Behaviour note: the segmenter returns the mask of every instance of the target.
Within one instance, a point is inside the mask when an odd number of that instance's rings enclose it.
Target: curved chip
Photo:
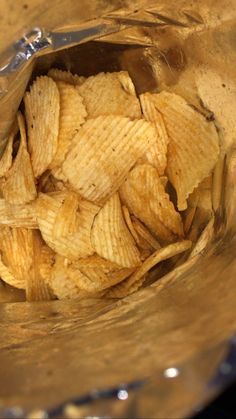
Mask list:
[[[77,200],[73,194],[73,198],[69,192],[56,192],[51,194],[46,194],[40,193],[38,198],[35,203],[35,206],[39,228],[45,241],[54,251],[67,258],[73,260],[91,255],[95,252],[91,244],[90,234],[94,218],[100,208],[92,203],[82,199]],[[70,202],[74,199],[75,200],[72,206],[72,211],[68,206],[68,199]]]
[[[135,167],[129,174],[126,180],[121,187],[119,192],[123,203],[128,207],[129,211],[145,224],[151,231],[155,235],[163,241],[173,241],[174,235],[181,236],[183,235],[183,230],[182,221],[179,213],[177,213],[172,202],[170,201],[169,196],[166,192],[155,168],[147,164],[143,164]]]
[[[123,218],[121,206],[118,193],[116,193],[110,198],[96,216],[92,227],[91,238],[92,245],[97,254],[106,259],[117,264],[122,267],[132,268],[138,266],[140,263],[140,259],[139,252],[136,246],[133,238],[127,227]]]
[[[135,217],[133,215],[131,219],[132,221],[133,227],[137,234],[139,239],[140,247],[144,249],[150,248],[156,250],[160,249],[160,247],[161,247],[159,243],[146,227]],[[147,245],[143,247],[142,247],[142,243],[144,243]]]
[[[26,288],[27,278],[32,267],[33,261],[33,230],[20,228],[0,227],[0,250],[2,257],[2,262],[8,269],[14,281],[8,277],[3,277],[4,281],[17,288],[24,289]]]
[[[80,127],[84,122],[87,114],[82,98],[75,87],[67,83],[61,81],[56,83],[59,90],[60,98],[60,107],[59,128],[59,132],[57,150],[55,155],[50,165],[50,169],[51,168],[59,167],[65,159],[65,156],[70,147],[71,141],[74,136],[78,131]]]
[[[17,280],[9,268],[3,263],[2,258],[0,253],[0,278],[7,284],[17,287],[17,284],[19,284],[19,288],[24,288],[24,286],[22,286],[22,282]]]
[[[53,299],[53,295],[44,277],[41,275],[40,266],[42,262],[42,251],[45,246],[42,239],[40,234],[37,230],[32,233],[32,264],[30,268],[26,277],[26,297],[27,301],[47,301]],[[48,263],[52,262],[50,258],[48,258]]]
[[[38,267],[40,276],[48,283],[47,279],[49,278],[57,257],[55,252],[48,246],[44,243],[43,243],[40,250],[39,259],[39,263]]]
[[[131,168],[136,162],[155,141],[155,129],[152,124],[143,120],[136,120],[132,121],[128,118],[116,116],[107,116],[93,119],[87,120],[73,139],[72,147],[66,157],[63,167],[63,171],[69,182],[83,197],[99,204],[103,204],[113,193],[117,191]]]
[[[68,191],[65,195],[65,197],[56,215],[52,232],[52,236],[55,240],[60,238],[67,237],[76,233],[79,227],[79,220],[77,211],[79,211],[79,207],[80,199],[78,195],[74,192]]]
[[[2,179],[1,185],[3,197],[10,203],[15,204],[22,204],[27,203],[35,199],[37,194],[34,179],[30,158],[27,150],[26,137],[25,127],[24,120],[20,112],[18,114],[18,120],[20,131],[21,138],[20,139],[20,143],[17,155],[11,167],[5,175],[4,179]]]
[[[31,87],[29,92],[26,92],[24,98],[26,119],[27,123],[29,143],[29,150],[31,157],[33,170],[35,177],[39,177],[49,166],[53,159],[56,153],[58,144],[59,124],[60,98],[58,87],[50,77],[42,76],[37,78]]]
[[[11,167],[12,163],[12,159],[13,143],[15,132],[12,132],[7,140],[7,144],[3,154],[0,160],[0,177],[4,176],[8,171]]]
[[[77,298],[81,296],[81,291],[77,285],[75,279],[75,275],[74,271],[72,276],[71,274],[71,270],[65,262],[65,258],[58,255],[57,254],[53,268],[50,273],[50,274],[46,280],[48,284],[55,296],[59,299],[65,299],[69,298],[70,299]],[[82,294],[83,296],[83,291]]]
[[[128,208],[124,205],[123,204],[122,208],[124,219],[128,228],[136,243],[139,244],[139,237],[133,225],[133,224]]]
[[[4,226],[33,229],[37,229],[38,225],[34,208],[30,204],[22,205],[14,205],[9,203],[4,199],[0,199],[0,225],[6,225]]]
[[[121,267],[115,263],[104,259],[97,255],[93,255],[85,259],[81,259],[75,262],[75,266],[79,268],[80,272],[85,276],[76,282],[82,290],[83,289],[89,292],[95,292],[104,290],[122,281],[131,274],[134,270],[134,268],[125,268]]]
[[[143,277],[136,281],[135,282],[129,281],[129,278],[125,280],[119,284],[112,287],[105,293],[105,298],[118,298],[120,299],[132,294],[140,289],[144,282],[147,276],[143,276]]]
[[[219,138],[214,123],[205,119],[205,117],[188,105],[186,101],[180,96],[166,92],[161,92],[157,97],[155,101],[156,106],[163,116],[170,141],[168,147],[168,151],[167,174],[170,181],[176,190],[178,202],[178,209],[182,211],[187,208],[187,199],[189,195],[202,180],[207,177],[214,167],[217,161],[219,153]]]
[[[77,87],[80,95],[84,98],[84,102],[87,110],[89,118],[92,118],[103,115],[117,115],[126,116],[132,118],[141,118],[141,113],[140,104],[138,98],[136,97],[135,90],[133,83],[129,76],[128,72],[115,72],[111,73],[100,73],[94,76],[89,77],[84,81],[82,85]]]
[[[148,150],[142,158],[142,163],[149,163],[157,169],[160,176],[164,174],[166,168],[167,162],[167,148],[169,141],[168,135],[166,129],[163,118],[161,114],[158,110],[155,104],[156,97],[158,99],[158,94],[145,93],[140,96],[140,100],[143,114],[146,120],[154,123],[156,131],[156,140],[152,147]]]
[[[73,74],[69,71],[65,71],[55,68],[51,68],[48,72],[48,76],[50,77],[55,81],[59,81],[72,84],[73,85],[81,85],[86,79],[86,78],[82,76],[78,76],[77,74]]]
[[[179,254],[191,248],[192,242],[188,240],[184,240],[186,241],[177,242],[160,249],[155,252],[148,258],[143,262],[142,266],[137,269],[130,277],[123,282],[110,289],[105,295],[106,297],[111,298],[122,298],[127,295],[131,294],[137,290],[142,284],[144,282],[145,276],[149,270],[162,261],[166,260]]]
[[[93,298],[99,298],[102,294],[97,293],[93,292],[89,292],[79,288],[79,284],[84,278],[86,282],[86,279],[80,270],[71,263],[66,259],[56,254],[55,262],[52,269],[50,274],[47,279],[47,282],[54,294],[58,299]]]

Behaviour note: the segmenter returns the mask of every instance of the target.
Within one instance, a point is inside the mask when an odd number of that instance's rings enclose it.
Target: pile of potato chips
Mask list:
[[[102,73],[86,78],[53,68],[46,76],[37,77],[26,94],[0,163],[0,278],[8,285],[25,290],[27,301],[88,297],[121,298],[141,288],[150,269],[164,261],[190,249],[214,213],[212,203],[212,174],[218,160],[220,151],[218,134],[214,123],[176,94],[163,91],[159,93],[145,93],[137,97],[133,83],[127,72]]]

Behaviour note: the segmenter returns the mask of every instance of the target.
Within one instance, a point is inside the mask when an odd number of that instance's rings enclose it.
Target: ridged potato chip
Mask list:
[[[4,281],[17,288],[25,289],[26,287],[27,278],[32,267],[33,261],[33,230],[20,228],[0,227],[0,250],[2,257],[2,262],[8,269],[15,281],[10,280],[10,276],[2,278]]]
[[[53,295],[49,287],[44,278],[40,273],[41,255],[42,250],[45,245],[44,244],[40,235],[39,231],[34,231],[32,235],[32,253],[33,251],[32,260],[32,264],[30,268],[26,277],[26,297],[27,301],[45,301],[53,299]]]
[[[205,117],[188,105],[186,101],[180,96],[166,92],[161,92],[154,103],[163,116],[170,141],[168,147],[168,151],[167,174],[170,181],[176,190],[178,201],[178,209],[182,211],[187,208],[187,199],[189,195],[202,180],[209,175],[216,163],[219,155],[219,138],[214,123],[205,119]]]
[[[121,187],[119,191],[122,202],[127,206],[131,214],[133,214],[147,226],[156,237],[164,241],[173,241],[174,236],[183,236],[183,230],[182,221],[179,213],[177,213],[172,202],[170,201],[169,196],[166,192],[155,168],[147,164],[137,165],[129,174],[126,180]]]
[[[67,177],[65,175],[62,169],[62,166],[58,167],[56,167],[51,169],[51,173],[55,179],[64,183],[64,185],[65,183],[68,189],[71,186],[68,183]]]
[[[81,291],[77,285],[75,281],[75,274],[71,275],[71,270],[65,262],[65,258],[61,256],[57,255],[52,270],[51,268],[50,275],[45,279],[51,289],[54,295],[59,299],[70,299],[77,298],[81,296]]]
[[[185,220],[184,224],[185,232],[190,234],[191,240],[194,242],[205,227],[208,222],[211,218],[213,214],[212,191],[212,174],[202,181],[194,191],[190,195],[188,199],[188,207],[185,213]]]
[[[77,209],[73,202],[73,209],[74,213],[72,217],[72,211],[67,207],[67,203],[63,210],[63,206],[67,199],[71,199],[70,192],[54,192],[56,193],[46,194],[40,193],[35,203],[35,207],[40,231],[46,243],[57,253],[71,260],[75,260],[79,258],[90,256],[95,252],[91,243],[91,230],[95,215],[97,214],[100,208],[92,203],[83,199],[79,199]],[[76,228],[74,231],[74,215],[76,215]],[[72,227],[73,233],[68,233]],[[58,232],[55,230],[60,226]],[[59,215],[60,213],[61,219],[60,221]],[[67,208],[68,212],[64,210]]]
[[[130,232],[132,235],[136,243],[139,250],[140,250],[141,260],[145,260],[154,250],[160,248],[160,244],[158,242],[151,234],[141,222],[135,217],[130,215],[128,208],[124,205],[122,208],[124,219]]]
[[[76,233],[79,227],[79,219],[77,211],[79,211],[79,207],[80,199],[78,195],[75,192],[69,191],[65,195],[65,197],[56,215],[54,224],[52,232],[53,239],[58,239],[72,235]]]
[[[128,172],[136,162],[155,141],[155,129],[152,124],[143,120],[131,120],[127,118],[118,116],[107,116],[88,120],[84,124],[76,135],[73,140],[72,146],[66,157],[63,167],[63,171],[69,182],[83,197],[98,204],[103,204],[112,194],[118,190]]]
[[[19,148],[15,159],[11,167],[5,175],[1,182],[1,188],[3,196],[9,203],[16,204],[24,204],[29,202],[35,199],[37,194],[34,179],[30,158],[27,149],[25,126],[24,121],[22,115],[18,112],[18,121],[21,135]]]
[[[50,77],[55,81],[59,81],[67,83],[69,83],[75,86],[77,85],[81,85],[86,79],[86,78],[82,76],[78,76],[77,74],[73,74],[69,71],[65,71],[55,68],[51,68],[48,72],[48,76]]]
[[[139,237],[133,225],[133,224],[128,208],[124,205],[122,206],[122,210],[124,218],[124,219],[129,230],[134,239],[137,244],[139,243]]]
[[[43,243],[40,250],[39,259],[39,268],[38,266],[40,276],[48,283],[47,279],[49,278],[57,257],[56,253],[48,246],[44,243]]]
[[[104,259],[97,255],[93,255],[85,259],[81,259],[75,262],[75,266],[79,268],[85,278],[81,278],[78,283],[79,287],[84,290],[90,292],[95,292],[104,290],[122,281],[131,274],[134,270],[134,268],[123,268],[116,264],[105,259]]]
[[[143,93],[145,94],[140,95],[140,100],[143,114],[146,120],[154,123],[156,131],[156,140],[152,147],[148,150],[142,158],[142,163],[148,163],[157,168],[158,172],[160,176],[164,174],[166,168],[167,162],[167,148],[169,141],[168,135],[166,129],[162,116],[155,105],[155,101],[159,94]]]
[[[132,118],[141,118],[141,113],[140,104],[135,92],[135,89],[129,76],[128,72],[115,72],[113,73],[100,73],[94,76],[88,77],[82,85],[77,87],[80,95],[84,98],[84,102],[87,110],[89,118],[94,118],[103,115],[117,115],[126,116]]]
[[[198,188],[195,188],[193,192],[189,195],[188,202],[188,206],[185,212],[184,217],[184,230],[185,234],[188,234],[192,225],[196,212],[198,204],[199,198],[199,193]]]
[[[47,282],[49,286],[54,294],[58,299],[70,299],[79,298],[77,299],[86,298],[99,298],[102,294],[90,292],[80,289],[79,284],[84,278],[85,282],[87,279],[74,264],[69,261],[63,257],[56,255],[56,259],[50,274],[47,278]]]
[[[139,239],[139,246],[142,247],[142,243],[145,243],[146,245],[147,246],[143,247],[145,249],[150,248],[156,250],[160,249],[160,247],[161,247],[159,243],[146,227],[135,217],[133,215],[131,219],[132,221],[133,227],[137,234]]]
[[[222,195],[224,183],[225,177],[224,179],[225,171],[225,164],[226,156],[225,151],[221,150],[220,156],[216,165],[214,169],[212,183],[212,205],[215,212],[219,210],[222,200]]]
[[[12,163],[13,142],[15,134],[16,133],[12,132],[9,137],[7,141],[6,147],[2,156],[0,160],[0,177],[4,176],[8,171],[11,167]]]
[[[189,259],[198,255],[203,255],[203,254],[205,250],[212,240],[214,236],[214,228],[215,216],[213,215],[205,227],[200,233],[201,233],[189,257]]]
[[[59,132],[57,150],[55,155],[50,165],[51,170],[53,168],[60,167],[64,160],[66,154],[69,149],[72,139],[78,131],[80,127],[84,122],[87,114],[82,98],[75,87],[67,83],[59,81],[57,84],[60,96],[60,107],[59,128]]]
[[[155,252],[147,259],[143,262],[142,266],[137,269],[129,278],[117,285],[111,288],[105,295],[108,298],[122,298],[138,290],[144,281],[145,276],[149,270],[159,263],[165,260],[173,257],[191,248],[193,242],[186,240],[181,242],[177,242],[160,249]]]
[[[4,199],[0,199],[0,229],[2,224],[3,225],[11,227],[25,228],[32,229],[37,229],[38,225],[34,208],[30,204],[22,205],[14,205],[9,203]]]
[[[56,153],[58,144],[59,124],[60,100],[59,90],[56,83],[50,77],[42,76],[36,79],[31,87],[29,92],[26,92],[24,97],[25,111],[28,131],[29,147],[33,170],[35,177],[39,177],[43,172],[47,170]]]
[[[4,264],[2,260],[1,253],[0,254],[0,277],[5,283],[13,286],[18,288],[17,285],[18,283],[19,287],[20,288],[25,288],[22,286],[22,282],[17,280],[9,268]]]
[[[91,234],[91,241],[94,249],[98,255],[112,262],[117,263],[120,267],[132,268],[140,265],[140,259],[139,252],[136,246],[133,238],[127,227],[123,218],[121,206],[118,193],[115,193],[106,203],[96,216],[93,223]]]

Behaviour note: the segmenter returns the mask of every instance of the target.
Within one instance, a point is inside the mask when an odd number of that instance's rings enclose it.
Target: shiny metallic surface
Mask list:
[[[215,221],[211,232],[214,236],[211,245],[148,287],[122,300],[56,301],[49,303],[8,303],[0,305],[0,388],[0,408],[20,406],[26,413],[36,409],[51,412],[56,407],[90,394],[95,388],[100,395],[100,390],[117,388],[125,390],[121,385],[142,380],[146,383],[137,390],[128,390],[128,399],[93,397],[93,402],[78,406],[82,417],[185,417],[191,414],[219,391],[227,382],[222,376],[232,377],[234,362],[225,360],[232,336],[236,329],[235,303],[236,277],[236,151],[235,146],[236,70],[234,64],[236,57],[236,5],[234,0],[220,1],[200,0],[191,6],[188,1],[167,2],[107,0],[74,2],[66,0],[47,2],[40,0],[32,1],[24,18],[22,14],[23,2],[4,1],[6,12],[12,4],[12,23],[0,19],[1,30],[6,32],[6,42],[16,46],[10,48],[11,53],[26,46],[34,40],[35,32],[29,36],[31,28],[44,28],[45,33],[55,33],[54,46],[60,40],[80,42],[78,38],[70,38],[71,32],[87,36],[88,32],[76,32],[98,27],[103,22],[121,32],[108,34],[99,40],[42,55],[34,62],[28,59],[26,70],[22,71],[23,66],[0,79],[0,89],[5,92],[0,99],[0,137],[5,138],[30,77],[46,72],[51,66],[57,66],[86,76],[101,71],[129,70],[139,94],[147,90],[171,89],[181,93],[192,102],[201,100],[205,107],[213,111],[222,139],[222,147],[226,152],[223,192],[217,193]],[[1,62],[10,63],[8,53]],[[0,39],[0,50],[7,50]],[[218,366],[222,361],[226,362],[218,371]],[[16,44],[12,44],[17,38],[21,40]],[[23,23],[27,17],[27,29]],[[28,32],[28,37],[21,36]]]

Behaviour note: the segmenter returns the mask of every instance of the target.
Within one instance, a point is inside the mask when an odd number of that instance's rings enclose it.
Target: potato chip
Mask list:
[[[70,185],[68,183],[67,178],[63,172],[61,165],[60,167],[56,167],[51,169],[51,173],[55,179],[60,181],[64,183],[69,188]]]
[[[197,206],[195,216],[188,234],[188,238],[193,242],[197,241],[201,233],[205,228],[209,221],[212,217],[213,215],[213,211],[209,212],[199,206]]]
[[[123,205],[122,208],[123,216],[127,226],[136,243],[138,244],[139,242],[139,237],[134,227],[133,228],[133,223],[131,219],[131,217],[129,211],[127,207]]]
[[[187,250],[192,246],[192,242],[188,240],[177,242],[169,245],[163,248],[159,249],[155,252],[147,259],[143,263],[129,278],[117,285],[111,288],[105,295],[108,298],[123,298],[123,297],[131,294],[139,289],[143,282],[144,282],[146,273],[152,268],[159,263],[174,256]]]
[[[155,249],[160,247],[159,243],[157,241],[137,218],[133,216],[131,217],[128,209],[125,205],[122,208],[124,219],[126,223],[128,228],[134,239],[140,252],[140,258],[142,262],[144,260],[152,254]],[[138,226],[137,230],[136,232],[135,226],[135,222],[141,226]],[[150,241],[154,241],[155,244],[154,247],[150,244]],[[139,236],[138,231],[140,229],[141,229],[141,233]],[[144,237],[144,236],[149,239],[147,241]]]
[[[199,193],[198,188],[195,188],[193,192],[189,195],[188,202],[188,207],[186,211],[185,210],[184,221],[184,231],[187,235],[192,225],[193,221],[196,211],[199,199]]]
[[[219,153],[219,140],[217,132],[213,122],[205,120],[205,117],[188,105],[184,99],[178,95],[165,92],[161,92],[157,97],[155,101],[156,106],[163,116],[170,141],[168,147],[168,151],[167,174],[170,181],[176,190],[178,201],[178,210],[185,210],[187,207],[187,199],[189,195],[194,189],[213,169],[217,161]]]
[[[22,283],[23,282],[17,280],[9,268],[3,263],[1,255],[1,251],[0,254],[0,278],[7,284],[12,285],[16,288],[18,283],[19,287],[19,288],[23,288]]]
[[[60,70],[56,68],[51,68],[48,72],[48,76],[52,78],[55,81],[59,81],[72,84],[73,85],[81,85],[86,79],[86,78],[82,76],[78,76],[77,74],[73,74],[69,71],[66,71]]]
[[[138,234],[139,240],[140,242],[140,239],[144,239],[142,240],[147,243],[148,246],[155,250],[157,250],[161,247],[159,243],[152,235],[149,231],[136,217],[132,216],[132,220],[133,226],[137,234]]]
[[[33,261],[33,230],[20,228],[0,227],[0,250],[2,257],[2,263],[7,267],[9,271],[12,276],[12,278],[6,276],[4,277],[4,281],[17,288],[25,289],[26,285],[27,277],[31,269]],[[15,279],[12,281],[13,277]]]
[[[127,72],[114,72],[112,73],[100,73],[94,76],[88,77],[82,85],[77,87],[80,95],[84,98],[84,102],[87,110],[89,118],[94,118],[103,115],[117,115],[126,116],[132,118],[140,118],[141,114],[140,103],[135,93],[135,89],[131,80]]]
[[[14,138],[15,134],[16,133],[12,132],[9,137],[7,141],[7,144],[5,149],[3,155],[0,160],[0,177],[4,176],[8,171],[11,167],[12,163],[12,159],[13,143]]]
[[[33,254],[32,259],[32,264],[30,268],[26,277],[26,297],[27,301],[45,301],[50,300],[54,297],[48,285],[45,280],[41,275],[40,270],[41,258],[41,254],[43,247],[45,247],[39,232],[35,230],[32,235],[32,250]]]
[[[53,159],[56,153],[58,144],[59,124],[60,100],[59,90],[56,83],[49,77],[45,76],[42,76],[37,78],[31,87],[29,92],[25,93],[24,100],[29,142],[29,150],[31,157],[33,170],[35,177],[39,177],[49,166]]]
[[[38,225],[34,208],[30,204],[22,205],[14,205],[9,203],[4,199],[0,199],[0,225],[5,225],[5,226],[22,228],[37,229]]]
[[[44,243],[43,243],[40,250],[39,259],[39,263],[38,267],[40,276],[48,283],[47,278],[49,278],[57,257],[55,252],[48,246]]]
[[[69,298],[70,299],[77,298],[81,296],[81,291],[77,285],[75,281],[75,275],[71,275],[67,264],[64,263],[65,259],[57,254],[53,268],[50,273],[50,275],[46,280],[54,295],[59,299],[65,299]]]
[[[72,147],[66,157],[63,167],[63,171],[71,185],[85,198],[102,205],[121,185],[130,169],[135,163],[155,141],[155,130],[151,123],[141,120],[136,120],[132,121],[125,117],[113,116],[108,116],[87,120],[73,140]]]
[[[140,263],[140,258],[139,253],[132,236],[127,227],[123,218],[121,206],[118,193],[116,193],[110,198],[96,216],[92,227],[91,238],[92,245],[97,254],[102,257],[123,267],[132,268],[138,266]]]
[[[188,200],[188,208],[185,213],[185,232],[190,234],[190,237],[193,242],[195,242],[201,231],[206,225],[212,216],[213,215],[212,196],[212,174],[202,181],[189,197]]]
[[[105,298],[124,298],[130,295],[139,290],[142,286],[146,278],[146,276],[144,276],[137,281],[133,283],[134,282],[129,282],[129,278],[125,280],[119,284],[112,287],[105,293]]]
[[[142,163],[148,163],[155,167],[158,171],[159,175],[163,175],[165,171],[167,163],[167,148],[169,141],[168,135],[165,126],[162,115],[158,110],[155,104],[156,98],[158,98],[158,94],[145,93],[140,96],[140,100],[143,113],[146,120],[154,123],[156,131],[156,140],[152,147],[146,152],[142,159]]]
[[[74,230],[74,216],[66,203],[64,209],[62,208],[65,202],[70,196],[70,192],[54,192],[56,193],[46,194],[40,193],[35,205],[39,228],[45,241],[54,251],[67,258],[73,260],[91,255],[94,253],[90,238],[91,230],[95,215],[96,215],[100,208],[92,203],[83,199],[79,199],[77,210],[75,205],[73,203],[73,209],[76,216],[76,220],[77,228],[73,233],[69,234],[70,229]],[[59,232],[55,232],[59,225]],[[59,218],[59,214],[61,214],[61,219]],[[66,227],[62,227],[64,223]],[[67,230],[68,234],[65,234]]]
[[[54,264],[50,275],[47,279],[47,282],[55,296],[60,299],[89,298],[99,298],[102,294],[90,292],[80,289],[78,284],[86,278],[73,264],[66,259],[58,255],[56,255],[55,263]]]
[[[189,259],[194,257],[198,255],[203,255],[207,247],[212,240],[214,236],[214,225],[215,219],[214,214],[204,229],[201,233],[199,238],[197,242],[192,250],[191,255],[190,253]]]
[[[4,179],[2,179],[1,186],[3,196],[9,203],[16,204],[22,204],[27,203],[35,199],[37,194],[35,185],[34,180],[30,158],[27,149],[25,128],[24,121],[22,115],[18,112],[18,121],[21,135],[20,144],[17,155],[11,167],[5,175]]]
[[[168,181],[168,177],[166,176],[160,176],[160,179],[163,185],[164,189],[166,189]]]
[[[71,141],[74,136],[78,131],[80,127],[84,122],[87,114],[82,98],[75,87],[67,83],[63,82],[57,82],[57,86],[59,90],[60,98],[60,106],[59,129],[58,144],[56,153],[50,165],[50,169],[58,167],[63,163],[66,154],[70,147]]]
[[[122,202],[128,207],[129,211],[145,224],[157,238],[159,238],[164,241],[172,241],[175,235],[182,237],[183,233],[183,229],[181,217],[175,210],[173,203],[170,201],[169,196],[165,191],[162,183],[155,168],[147,164],[143,164],[135,167],[129,174],[126,180],[120,188],[120,194]]]
[[[221,151],[221,154],[217,163],[215,167],[213,175],[212,192],[212,202],[213,208],[215,212],[219,209],[221,201],[223,186],[224,179],[225,159],[225,153]]]
[[[79,211],[79,202],[80,200],[78,195],[75,192],[69,191],[66,194],[64,199],[56,215],[54,224],[52,232],[53,239],[57,240],[58,239],[72,235],[76,233],[79,227],[79,220],[77,211]]]
[[[97,255],[93,255],[85,259],[81,259],[75,262],[75,266],[81,271],[85,278],[81,278],[77,283],[81,289],[83,289],[89,292],[95,292],[104,290],[122,281],[131,274],[134,270],[134,268],[123,268],[114,263],[104,259]]]

